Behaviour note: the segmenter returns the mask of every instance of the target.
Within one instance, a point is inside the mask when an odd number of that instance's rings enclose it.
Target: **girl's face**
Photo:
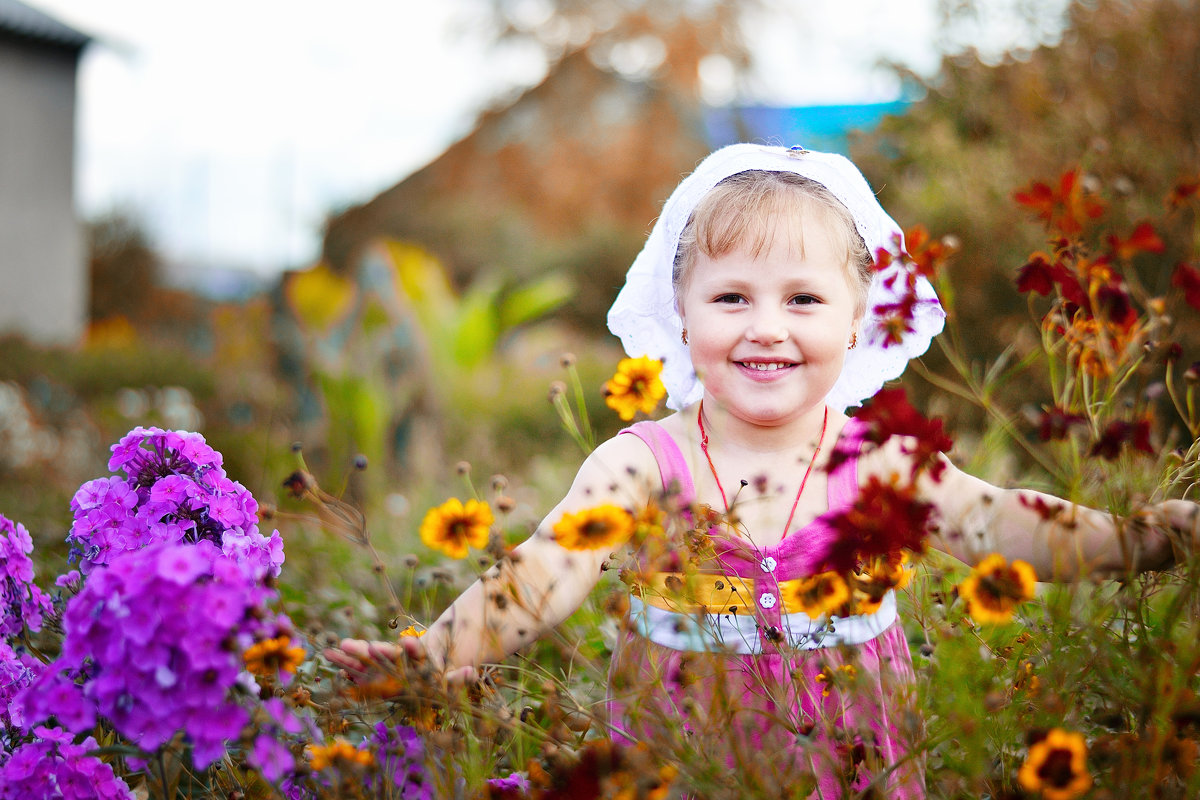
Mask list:
[[[756,259],[742,247],[715,259],[699,252],[677,302],[688,336],[692,363],[705,389],[705,397],[740,419],[757,425],[777,425],[792,421],[821,406],[840,374],[847,348],[858,323],[858,295],[848,275],[846,250],[833,244],[824,227],[807,217],[797,226],[777,225],[767,247]],[[792,232],[803,245],[797,247]]]

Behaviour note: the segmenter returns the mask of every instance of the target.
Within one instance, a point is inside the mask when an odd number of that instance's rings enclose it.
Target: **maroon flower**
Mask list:
[[[1176,268],[1172,278],[1172,286],[1183,290],[1187,304],[1200,312],[1200,269],[1185,263],[1180,263]]]
[[[1074,414],[1056,406],[1044,411],[1040,416],[1038,434],[1041,440],[1046,441],[1066,439],[1072,428],[1081,425],[1086,421],[1083,416]]]
[[[853,570],[859,562],[877,556],[896,558],[905,550],[918,554],[924,551],[930,522],[936,509],[932,504],[918,499],[916,486],[912,484],[900,485],[896,479],[886,482],[872,475],[861,489],[854,505],[829,517],[829,522],[839,535],[831,548],[828,562],[831,570],[843,573]]]
[[[868,427],[863,440],[878,447],[893,436],[907,437],[901,451],[913,458],[912,478],[927,468],[933,480],[938,480],[945,465],[938,456],[953,447],[953,440],[945,433],[941,419],[928,420],[908,402],[905,390],[901,387],[882,390],[855,416]],[[829,469],[833,469],[853,455],[838,448],[831,457]]]
[[[1150,421],[1144,418],[1134,422],[1116,419],[1107,425],[1099,438],[1089,451],[1089,455],[1102,457],[1107,460],[1115,460],[1124,446],[1128,444],[1136,450],[1155,456],[1155,451],[1150,441]]]

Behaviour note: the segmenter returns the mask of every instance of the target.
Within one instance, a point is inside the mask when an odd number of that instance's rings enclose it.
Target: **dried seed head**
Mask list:
[[[362,454],[355,455],[354,464],[356,470],[365,470],[368,465],[368,460],[366,456]]]
[[[302,442],[296,441],[291,444],[291,449],[293,453],[300,453],[303,449]]]
[[[554,381],[550,384],[549,395],[549,399],[553,402],[556,398],[565,394],[567,390],[567,387],[565,383],[561,381]]]
[[[469,474],[471,470],[471,464],[467,461],[463,460],[458,462],[455,467],[456,473],[460,476],[464,476]]]
[[[568,352],[562,354],[560,360],[560,364],[564,369],[569,368],[575,365],[577,361],[575,354]]]
[[[495,503],[496,508],[502,513],[509,513],[515,509],[516,505],[515,499],[507,495],[501,495],[496,498]]]
[[[419,564],[419,558],[414,554],[407,554],[402,558],[402,562],[405,567],[411,569],[416,568]]]
[[[314,477],[306,471],[302,470],[296,470],[283,481],[283,487],[289,491],[294,497],[301,498],[307,493],[312,491],[317,488],[317,483]]]
[[[500,492],[507,488],[508,484],[508,479],[503,474],[496,474],[491,477],[490,481],[493,491]]]

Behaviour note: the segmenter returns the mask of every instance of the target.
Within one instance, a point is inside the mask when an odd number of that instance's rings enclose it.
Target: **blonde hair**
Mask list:
[[[845,267],[857,292],[860,313],[865,308],[867,293],[873,276],[874,260],[848,209],[822,184],[799,174],[783,171],[749,170],[729,176],[721,181],[700,200],[681,233],[673,265],[672,281],[677,297],[686,286],[699,253],[709,258],[718,258],[744,247],[753,258],[760,257],[772,242],[777,225],[789,225],[793,241],[803,254],[802,221],[815,216],[829,234],[835,246],[844,245],[846,254]]]

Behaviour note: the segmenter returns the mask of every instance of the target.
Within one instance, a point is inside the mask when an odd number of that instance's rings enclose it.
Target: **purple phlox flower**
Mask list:
[[[159,554],[157,569],[158,576],[181,586],[190,584],[200,575],[208,571],[211,565],[211,558],[206,558],[197,548],[185,547],[163,548]]]
[[[202,769],[225,753],[225,740],[239,737],[250,717],[240,703],[245,696],[237,689],[237,677],[243,669],[238,641],[253,637],[258,626],[290,626],[285,617],[276,618],[267,605],[275,595],[207,541],[194,544],[160,542],[132,552],[117,554],[106,568],[93,571],[79,593],[68,602],[63,617],[64,641],[57,668],[87,675],[80,678],[83,697],[95,714],[108,719],[120,734],[146,752],[154,752],[182,730],[191,744],[193,764]],[[48,700],[38,717],[61,716],[59,707]]]
[[[21,650],[15,650],[5,643],[0,641],[0,739],[5,729],[14,729],[22,732],[25,728],[25,717],[21,705],[15,701],[22,690],[31,685],[37,680],[43,669],[41,662]]]
[[[363,743],[363,747],[374,745],[377,749],[376,760],[379,766],[379,780],[391,780],[392,784],[400,790],[400,798],[419,800],[432,800],[434,783],[425,762],[426,751],[424,742],[415,729],[409,726],[396,726],[390,729],[383,721],[376,725],[372,738]],[[377,778],[368,778],[369,787]]]
[[[60,726],[68,730],[85,731],[95,726],[95,711],[92,702],[85,697],[81,688],[66,671],[51,665],[16,695],[11,706],[27,721],[37,721],[54,717]]]
[[[517,792],[528,792],[531,787],[528,779],[522,773],[514,772],[503,778],[495,778],[487,780],[487,785],[493,789],[501,791],[511,790]]]
[[[302,724],[283,701],[277,698],[269,698],[263,702],[262,707],[265,718],[255,739],[250,755],[251,762],[268,781],[277,782],[296,768],[295,752],[289,744],[289,740],[299,740],[294,735],[300,733],[303,728]]]
[[[81,587],[82,577],[78,570],[71,570],[66,573],[57,577],[55,581],[56,586],[65,590],[74,591]]]
[[[41,630],[44,617],[52,613],[53,607],[50,597],[41,591],[33,582],[35,575],[32,561],[29,556],[33,548],[32,539],[24,526],[0,514],[0,641],[20,635],[24,628],[34,631]]]
[[[173,507],[178,506],[188,497],[188,490],[193,484],[191,480],[186,477],[175,474],[170,474],[159,479],[151,486],[149,498],[151,502]]]
[[[25,800],[48,798],[59,800],[133,800],[134,795],[127,784],[115,775],[113,768],[88,752],[99,749],[95,738],[88,737],[76,745],[69,734],[56,728],[38,727],[35,732],[38,738],[15,749],[0,767],[0,800]]]
[[[261,538],[257,531],[257,502],[245,487],[225,476],[221,456],[196,433],[137,427],[114,445],[109,468],[126,474],[87,482],[80,489],[71,503],[75,516],[68,542],[72,545],[71,561],[79,560],[82,573],[89,574],[94,566],[109,564],[117,554],[164,542],[212,542],[240,560],[247,560],[255,574],[278,573],[282,559],[282,541]]]

